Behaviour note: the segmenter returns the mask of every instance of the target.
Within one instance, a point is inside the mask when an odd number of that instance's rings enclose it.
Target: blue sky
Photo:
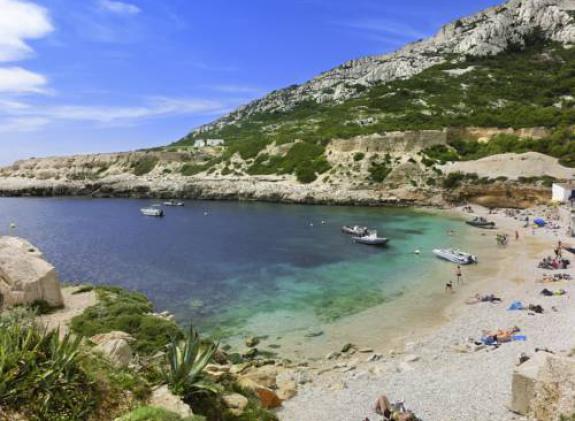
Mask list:
[[[192,129],[272,90],[305,81],[352,58],[389,52],[408,42],[432,35],[445,23],[499,3],[495,0],[404,0],[399,2],[384,0],[176,0],[0,0],[0,164],[6,164],[20,158],[79,153],[121,151],[166,144],[179,139]]]

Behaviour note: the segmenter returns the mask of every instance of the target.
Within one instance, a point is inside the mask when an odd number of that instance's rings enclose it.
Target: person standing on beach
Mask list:
[[[462,270],[460,265],[458,265],[456,269],[456,275],[457,283],[459,286],[462,282]]]
[[[519,239],[519,233],[516,229],[515,234],[515,238],[517,242]]]

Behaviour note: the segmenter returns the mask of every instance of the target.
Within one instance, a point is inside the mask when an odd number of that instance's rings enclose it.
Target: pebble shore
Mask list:
[[[280,420],[289,421],[348,421],[379,420],[373,409],[375,400],[384,393],[392,400],[401,400],[424,421],[518,420],[524,419],[508,411],[511,394],[512,373],[521,353],[532,356],[537,348],[546,348],[558,353],[569,353],[575,346],[575,338],[572,327],[575,323],[575,289],[570,288],[575,281],[565,281],[543,285],[537,282],[547,271],[537,268],[538,261],[551,254],[559,239],[568,244],[565,222],[558,230],[524,228],[522,222],[501,213],[488,216],[497,222],[500,232],[507,232],[511,238],[509,246],[501,251],[501,258],[494,262],[482,261],[483,265],[496,264],[495,276],[463,285],[456,289],[457,302],[445,310],[448,321],[426,336],[407,339],[404,348],[391,352],[374,353],[355,350],[310,365],[309,369],[301,371],[305,374],[298,396],[284,403],[284,407],[279,413]],[[472,339],[478,340],[484,330],[507,329],[517,325],[528,339],[524,342],[503,343],[499,348],[472,345]],[[541,304],[545,310],[544,314],[531,314],[526,311],[508,311],[509,304],[519,299],[524,304]],[[504,300],[500,304],[482,303],[468,306],[464,301],[476,293],[497,295]],[[568,292],[566,296],[544,297],[538,293],[545,287],[552,289],[565,288]],[[569,269],[560,272],[575,275],[575,270]],[[515,231],[519,231],[519,241],[514,239]],[[542,209],[538,209],[540,215],[546,212]]]

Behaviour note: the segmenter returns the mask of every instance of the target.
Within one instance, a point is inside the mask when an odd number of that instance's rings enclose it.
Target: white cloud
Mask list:
[[[20,94],[25,93],[45,93],[46,91],[47,80],[44,76],[27,70],[20,67],[0,67],[0,93],[16,93]]]
[[[47,124],[68,121],[95,123],[102,126],[108,126],[129,125],[137,121],[155,118],[183,115],[219,115],[230,111],[237,104],[230,104],[220,101],[212,100],[157,97],[144,101],[143,105],[131,106],[98,106],[68,105],[42,106],[9,100],[0,101],[0,115],[14,123],[6,127],[14,127],[18,121],[28,122],[26,131],[33,130],[32,122],[36,121],[38,129]],[[0,128],[1,132],[9,130]],[[4,124],[0,119],[0,125]]]
[[[240,85],[228,84],[223,84],[219,85],[207,86],[215,91],[226,93],[245,94],[261,94],[264,92],[259,88],[251,86]]]
[[[54,29],[49,18],[47,10],[35,4],[20,0],[0,0],[0,62],[5,62],[21,60],[29,56],[34,52],[25,40],[42,38],[48,34]]]
[[[100,0],[99,4],[102,9],[107,11],[113,13],[121,15],[135,15],[141,13],[141,9],[137,6],[133,4],[112,0]]]
[[[353,29],[362,33],[366,36],[372,39],[392,43],[402,43],[408,40],[425,38],[429,35],[407,24],[387,19],[363,19],[349,22],[336,22],[337,25]]]
[[[49,120],[44,118],[34,117],[21,117],[23,118],[18,118],[0,119],[0,133],[30,132],[38,131],[44,127],[49,124]]]

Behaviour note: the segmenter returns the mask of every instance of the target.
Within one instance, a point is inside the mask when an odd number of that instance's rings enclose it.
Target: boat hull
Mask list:
[[[354,242],[361,244],[373,246],[377,246],[381,247],[387,245],[390,239],[386,238],[380,238],[372,239],[365,237],[353,237]]]
[[[435,249],[433,252],[435,256],[443,260],[460,265],[468,265],[477,263],[477,258],[474,256],[466,253],[458,252],[452,252],[447,250]]]
[[[145,216],[156,217],[162,217],[165,215],[164,214],[163,210],[159,209],[140,209],[141,213]]]
[[[496,224],[494,222],[490,222],[482,223],[480,222],[466,221],[466,225],[467,224],[474,227],[484,229],[494,229],[496,228]]]

